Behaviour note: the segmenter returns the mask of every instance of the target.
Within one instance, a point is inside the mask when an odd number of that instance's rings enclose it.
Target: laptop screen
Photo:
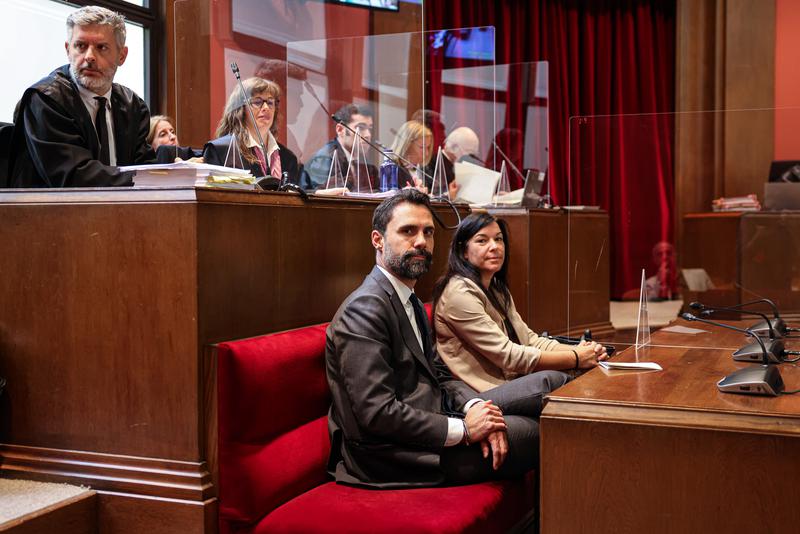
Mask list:
[[[769,177],[769,182],[800,182],[800,161],[796,160],[776,160],[771,163]]]

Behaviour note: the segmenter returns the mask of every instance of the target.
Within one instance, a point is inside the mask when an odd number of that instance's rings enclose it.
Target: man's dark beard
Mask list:
[[[396,256],[392,253],[388,254],[384,253],[384,262],[386,266],[391,272],[399,277],[409,279],[416,279],[428,272],[432,264],[432,254],[429,250],[413,249],[405,253],[401,256]],[[425,259],[421,261],[412,258],[421,254]]]

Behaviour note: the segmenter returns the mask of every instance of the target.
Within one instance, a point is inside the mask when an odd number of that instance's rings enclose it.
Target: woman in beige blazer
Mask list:
[[[507,283],[508,251],[508,234],[505,222],[483,212],[466,217],[459,226],[453,238],[449,256],[447,273],[438,281],[434,290],[434,309],[433,324],[436,336],[438,354],[454,374],[480,393],[502,385],[518,377],[545,370],[589,369],[608,357],[602,344],[584,341],[578,346],[560,344],[556,341],[538,336],[523,321],[517,312]]]

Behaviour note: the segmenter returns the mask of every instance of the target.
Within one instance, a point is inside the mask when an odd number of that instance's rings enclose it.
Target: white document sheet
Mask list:
[[[603,361],[598,364],[603,368],[609,370],[652,370],[659,371],[663,370],[661,366],[654,362],[621,362]]]
[[[501,173],[467,162],[456,162],[454,166],[455,170],[455,180],[459,187],[456,196],[456,201],[463,202],[473,205],[483,205],[490,204]]]
[[[711,332],[708,330],[706,330],[688,327],[680,325],[674,325],[660,329],[660,331],[665,332],[696,335],[697,334]]]

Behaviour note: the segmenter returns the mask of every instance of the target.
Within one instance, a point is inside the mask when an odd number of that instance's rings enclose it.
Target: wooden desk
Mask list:
[[[681,256],[681,266],[685,268],[704,268],[718,289],[701,293],[690,293],[685,301],[700,300],[707,304],[724,306],[761,298],[768,298],[774,301],[782,313],[800,318],[800,212],[690,213],[684,217],[683,252]]]
[[[800,395],[761,397],[720,393],[715,383],[726,374],[746,365],[732,360],[731,351],[744,344],[744,335],[709,326],[712,332],[695,336],[656,332],[645,359],[662,364],[663,372],[611,372],[595,369],[555,392],[550,398],[541,418],[541,524],[543,534],[589,532],[597,533],[754,532],[790,532],[800,524],[800,509],[796,504],[796,482],[800,477],[800,463],[795,459],[800,442]],[[787,390],[800,389],[800,367],[785,363],[780,367]],[[620,355],[621,362],[633,360],[632,348]],[[800,340],[791,342],[790,347],[800,348]]]

